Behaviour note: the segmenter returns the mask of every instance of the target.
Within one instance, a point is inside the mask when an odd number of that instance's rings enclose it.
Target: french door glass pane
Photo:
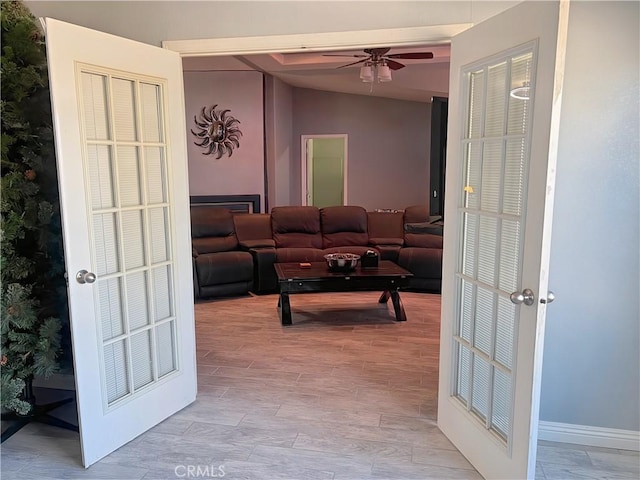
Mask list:
[[[136,118],[135,103],[136,105],[135,90],[135,82],[127,79],[112,78],[111,86],[112,90],[112,99],[114,111],[114,120],[115,140],[119,142],[137,140]]]
[[[468,405],[469,399],[469,373],[471,369],[471,354],[469,349],[458,343],[456,343],[457,367],[457,374],[456,391],[453,393],[466,405]]]
[[[149,204],[165,203],[167,201],[166,190],[166,175],[164,149],[160,147],[144,147],[146,165],[147,193],[147,200]]]
[[[493,287],[496,273],[495,265],[496,249],[496,241],[498,237],[498,231],[497,227],[498,221],[495,217],[479,216],[479,223],[478,248],[478,280]]]
[[[175,353],[176,349],[175,326],[175,321],[170,321],[159,325],[156,329],[157,357],[158,377],[161,377],[177,369]]]
[[[526,149],[525,138],[507,139],[506,144],[505,164],[503,201],[502,208],[503,213],[516,216],[520,216],[522,212],[522,208],[524,189],[524,172]]]
[[[463,246],[462,253],[463,254],[462,267],[463,274],[472,278],[476,279],[476,252],[475,247],[477,243],[478,229],[478,215],[464,212],[463,216],[464,228]]]
[[[84,72],[81,75],[84,128],[84,132],[86,140],[106,140],[110,138],[110,134],[107,99],[107,77],[104,75],[93,74]]]
[[[152,264],[166,261],[169,256],[168,233],[168,216],[167,207],[161,207],[159,208],[152,208],[148,209],[151,246],[151,260]]]
[[[147,281],[145,272],[138,272],[127,275],[126,279],[127,293],[127,309],[129,324],[129,330],[132,331],[149,324],[150,320],[148,312],[147,293]]]
[[[163,85],[102,71],[96,72],[87,66],[80,72],[83,104],[83,132],[85,143],[87,177],[91,188],[94,270],[96,274],[95,299],[100,321],[100,336],[102,343],[104,399],[107,407],[177,370],[177,353],[174,285],[170,231],[171,212],[169,206],[163,107]]]
[[[511,95],[508,98],[509,104],[507,130],[507,135],[523,135],[527,132],[529,116],[528,111],[531,103]],[[529,52],[511,59],[511,87],[512,89],[530,86],[531,82],[531,75],[533,64],[533,54]],[[532,93],[531,89],[528,93]]]
[[[484,137],[502,136],[504,132],[504,126],[505,120],[504,116],[507,97],[505,91],[507,76],[507,62],[503,62],[488,67],[487,84],[486,114],[485,117],[485,128]]]
[[[125,341],[121,340],[104,346],[103,350],[104,354],[104,365],[106,380],[107,399],[109,403],[113,402],[127,395],[130,391],[129,377],[127,369],[127,355]]]
[[[462,301],[461,310],[458,333],[460,337],[470,343],[471,341],[471,330],[473,322],[474,310],[474,285],[464,280],[460,280],[462,284]]]
[[[159,142],[163,141],[162,130],[162,123],[161,94],[159,86],[141,82],[140,84],[141,100],[142,126],[143,138],[144,142]]]
[[[125,330],[122,308],[122,303],[121,278],[111,278],[98,283],[99,312],[102,328],[102,334],[103,340],[109,340],[123,334]]]
[[[145,330],[131,337],[132,364],[133,368],[133,382],[134,388],[138,389],[152,382],[154,377],[153,368],[153,359],[151,337],[151,331]]]
[[[494,369],[494,376],[492,396],[492,407],[491,428],[501,436],[506,441],[510,427],[511,380],[511,377],[503,372],[499,369]]]
[[[496,142],[485,142],[483,153],[482,169],[481,210],[488,212],[498,213],[500,203],[501,183],[502,149],[502,141]]]
[[[91,144],[87,146],[87,150],[88,170],[90,183],[91,203],[93,209],[109,208],[115,206],[115,198],[112,175],[113,173],[111,149],[108,145]]]
[[[124,262],[126,271],[141,267],[145,265],[145,242],[143,226],[143,216],[140,210],[121,211],[123,238]]]
[[[152,270],[152,277],[154,297],[153,296],[154,303],[155,321],[159,321],[167,319],[173,316],[173,306],[171,289],[172,281],[170,267],[168,266],[163,266]]]
[[[120,205],[124,207],[129,206],[137,206],[141,204],[141,197],[140,176],[138,151],[137,147],[131,146],[118,146],[117,151],[120,201]]]
[[[118,272],[120,267],[120,256],[118,251],[119,247],[118,235],[117,218],[114,213],[103,213],[93,215],[94,254],[96,263],[95,266],[95,272],[98,277],[104,275]]]
[[[482,107],[482,100],[484,95],[485,81],[485,70],[480,70],[469,73],[469,84],[469,117],[468,128],[466,134],[466,138],[479,138],[482,134],[482,120],[484,113]]]
[[[480,287],[477,287],[475,324],[474,333],[474,339],[473,346],[488,356],[491,354],[492,338],[492,324],[494,316],[494,310],[493,293],[490,292]]]
[[[482,420],[486,420],[489,414],[489,400],[491,367],[483,358],[476,354],[473,354],[473,372],[472,381],[473,383],[471,408],[474,413],[479,416]]]
[[[482,144],[469,142],[465,151],[465,158],[464,183],[465,187],[463,191],[465,207],[469,209],[478,209],[480,206],[478,199],[481,191],[482,165]]]
[[[513,344],[515,331],[514,331],[516,312],[516,306],[507,298],[499,296],[497,300],[497,311],[495,341],[495,351],[494,355],[495,361],[499,363],[508,370],[512,370]]]

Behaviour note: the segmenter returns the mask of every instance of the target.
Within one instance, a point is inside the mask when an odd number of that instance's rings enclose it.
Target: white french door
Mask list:
[[[438,425],[484,477],[489,478],[534,478],[545,314],[558,123],[568,5],[552,2],[524,2],[452,38],[447,167],[445,243],[443,273]]]
[[[196,396],[195,335],[193,307],[185,125],[181,60],[179,54],[47,18],[46,35],[68,282],[75,379],[83,463],[87,467],[194,401]]]

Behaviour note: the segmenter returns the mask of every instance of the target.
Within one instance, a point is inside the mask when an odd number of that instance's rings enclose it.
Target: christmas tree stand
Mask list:
[[[3,443],[13,435],[30,423],[37,422],[77,432],[79,431],[78,426],[50,415],[50,412],[62,406],[73,402],[75,398],[68,398],[53,402],[41,405],[36,405],[36,398],[33,391],[32,378],[29,378],[26,382],[23,396],[23,400],[32,405],[31,412],[25,415],[21,415],[14,413],[1,414],[2,423],[6,422],[11,423],[6,429],[2,431],[0,443]]]

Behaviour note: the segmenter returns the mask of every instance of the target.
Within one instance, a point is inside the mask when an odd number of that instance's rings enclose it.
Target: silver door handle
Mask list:
[[[510,296],[510,300],[515,304],[520,304],[524,303],[525,305],[529,306],[533,304],[535,300],[535,296],[532,290],[527,288],[520,292],[513,292]]]
[[[551,291],[549,291],[546,299],[542,298],[540,299],[540,303],[543,304],[547,304],[551,303],[555,300],[555,296],[553,292]]]
[[[96,275],[93,273],[83,269],[83,270],[78,271],[76,274],[76,281],[81,284],[89,284],[94,283],[96,279]]]

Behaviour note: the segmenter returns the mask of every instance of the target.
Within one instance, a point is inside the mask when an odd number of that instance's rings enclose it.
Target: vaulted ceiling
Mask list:
[[[406,67],[392,71],[392,82],[363,83],[359,77],[361,64],[346,66],[363,58],[351,55],[364,55],[363,50],[298,53],[276,53],[255,55],[233,56],[185,57],[183,61],[185,71],[214,71],[255,70],[270,74],[288,84],[297,87],[354,94],[368,95],[429,103],[433,96],[448,96],[450,46],[441,44],[412,47],[398,47],[390,49],[389,54],[398,54],[416,52],[433,52],[433,59],[396,59]]]

